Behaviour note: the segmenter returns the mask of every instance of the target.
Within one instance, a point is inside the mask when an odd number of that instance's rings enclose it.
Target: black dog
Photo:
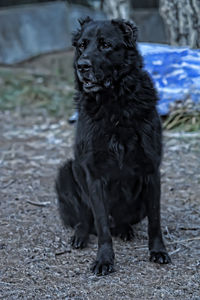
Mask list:
[[[143,70],[142,59],[137,49],[136,43],[137,29],[134,23],[122,20],[102,21],[94,21],[88,18],[81,22],[81,29],[74,35],[73,44],[76,48],[75,60],[74,64],[77,94],[76,99],[79,115],[76,132],[75,151],[75,158],[61,167],[57,178],[56,187],[59,199],[60,211],[66,225],[76,228],[71,244],[76,248],[86,247],[90,233],[96,233],[98,237],[98,253],[92,268],[94,273],[104,275],[113,271],[114,257],[111,235],[118,235],[128,241],[132,236],[132,225],[148,216],[148,225],[150,260],[161,264],[170,263],[170,258],[166,251],[162,238],[160,223],[160,174],[159,170],[162,149],[161,140],[161,125],[156,109],[157,96],[149,75]]]

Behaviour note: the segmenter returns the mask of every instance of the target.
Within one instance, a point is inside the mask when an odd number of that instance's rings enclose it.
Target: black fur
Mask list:
[[[133,235],[131,225],[136,223],[148,216],[148,225],[150,260],[159,263],[169,263],[170,259],[163,243],[160,225],[160,174],[159,169],[162,151],[160,120],[156,110],[157,95],[149,75],[143,70],[142,59],[136,46],[137,29],[134,23],[122,20],[102,21],[94,21],[89,18],[81,21],[81,29],[74,34],[73,44],[76,48],[74,65],[77,91],[76,99],[79,115],[77,126],[74,152],[75,156],[73,160],[68,161],[60,168],[56,183],[56,187],[59,200],[60,211],[66,225],[76,229],[71,244],[76,248],[86,247],[90,233],[96,233],[98,237],[98,253],[92,269],[95,274],[107,274],[113,271],[114,259],[114,254],[111,235],[119,235],[125,240],[131,239]]]

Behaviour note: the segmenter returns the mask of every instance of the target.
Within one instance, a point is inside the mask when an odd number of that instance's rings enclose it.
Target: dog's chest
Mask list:
[[[77,133],[77,142],[76,146],[78,151],[78,155],[84,160],[84,156],[90,156],[96,166],[100,166],[106,165],[110,168],[118,169],[122,169],[129,160],[130,162],[130,155],[133,156],[135,149],[137,149],[138,138],[137,133],[134,129],[134,127],[127,126],[126,122],[116,118],[111,120],[104,119],[99,121],[88,123],[90,122],[85,122],[79,125],[79,129]]]

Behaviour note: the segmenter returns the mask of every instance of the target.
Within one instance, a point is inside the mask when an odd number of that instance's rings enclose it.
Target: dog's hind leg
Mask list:
[[[82,200],[80,187],[75,179],[72,166],[75,162],[70,160],[65,165],[60,168],[56,182],[56,190],[58,195],[59,205],[59,209],[60,213],[65,225],[74,228],[75,230],[74,234],[71,240],[71,243],[74,248],[82,248],[86,247],[88,241],[89,235],[92,229],[93,223],[93,218],[92,213],[90,209]]]

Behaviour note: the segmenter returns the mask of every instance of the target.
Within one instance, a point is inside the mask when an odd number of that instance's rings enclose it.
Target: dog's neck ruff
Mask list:
[[[78,95],[76,98],[77,107],[79,112],[83,111],[90,116],[95,120],[97,120],[106,117],[107,110],[113,112],[113,115],[116,115],[116,123],[118,118],[117,116],[124,111],[132,111],[132,118],[138,117],[145,116],[156,107],[157,97],[155,91],[152,87],[151,81],[146,83],[145,90],[144,87],[144,81],[143,77],[147,74],[144,72],[143,76],[141,76],[142,81],[138,80],[135,75],[130,73],[121,80],[117,86],[95,93],[86,93],[82,91],[78,91]]]

